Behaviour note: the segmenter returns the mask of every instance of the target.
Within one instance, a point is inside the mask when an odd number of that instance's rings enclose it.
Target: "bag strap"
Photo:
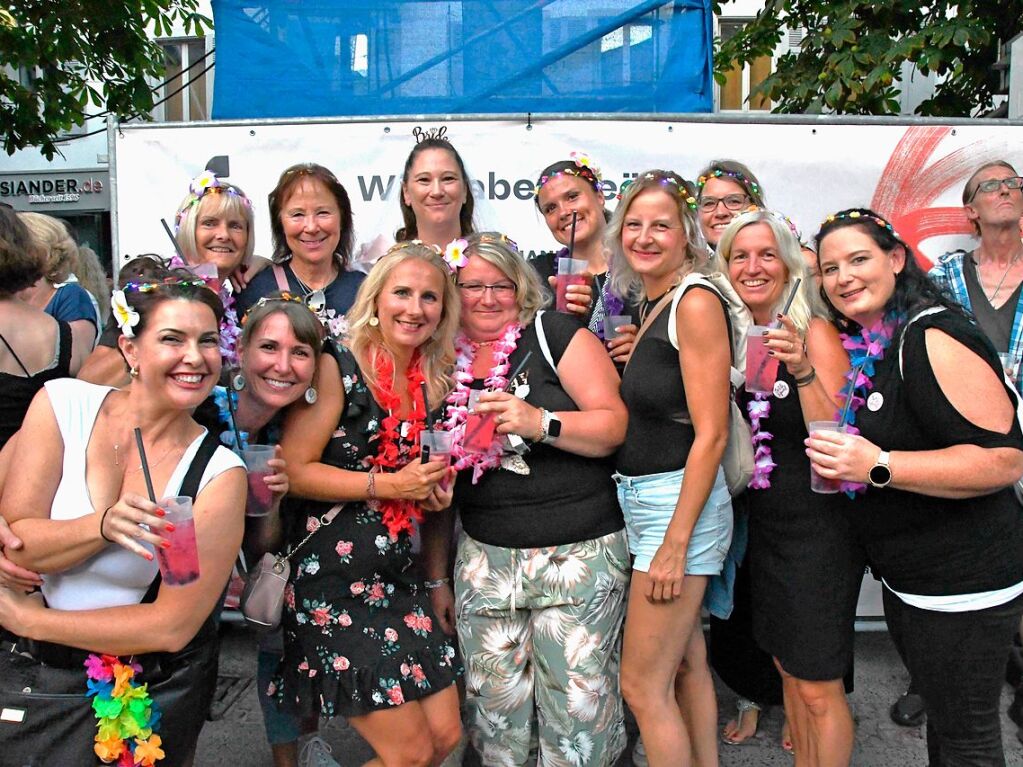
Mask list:
[[[281,264],[273,263],[272,268],[278,289],[285,292],[290,291],[290,287],[287,278],[286,274]]]
[[[329,526],[344,507],[345,503],[339,503],[334,505],[324,514],[319,519],[320,524],[317,528],[307,534],[304,539],[295,546],[285,555],[278,555],[278,561],[290,561],[293,556],[304,546],[317,531],[323,527]]]
[[[675,294],[678,292],[678,286],[664,295],[647,315],[640,327],[633,342],[632,349],[636,349],[640,340],[659,315],[669,303],[673,303]],[[630,354],[630,358],[625,367],[627,369],[628,365],[632,358]]]
[[[9,343],[7,341],[1,333],[0,335],[0,340],[6,347],[24,373],[26,377],[31,377],[30,373]]]
[[[557,377],[557,370],[545,333],[542,322],[543,309],[537,312],[534,320],[534,324],[539,345],[543,356]]]

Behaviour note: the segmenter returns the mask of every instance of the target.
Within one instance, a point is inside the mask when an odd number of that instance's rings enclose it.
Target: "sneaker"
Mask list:
[[[907,691],[889,708],[890,719],[896,724],[905,727],[918,727],[926,721],[926,711],[924,699],[920,695]]]
[[[648,760],[644,744],[640,735],[635,744],[631,755],[633,767],[648,767]]]
[[[317,734],[308,739],[301,749],[298,759],[298,767],[341,767],[331,756],[332,750],[330,745]]]

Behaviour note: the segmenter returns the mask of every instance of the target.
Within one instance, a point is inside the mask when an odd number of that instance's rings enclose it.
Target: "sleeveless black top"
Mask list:
[[[18,375],[0,372],[0,448],[20,429],[28,408],[34,396],[47,381],[68,377],[72,348],[71,328],[67,322],[57,320],[59,328],[59,335],[57,359],[53,365],[32,375]],[[17,355],[14,349],[10,350],[17,361]]]

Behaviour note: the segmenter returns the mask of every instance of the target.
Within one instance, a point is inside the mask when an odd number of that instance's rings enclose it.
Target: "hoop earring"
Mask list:
[[[375,315],[370,318],[368,322],[369,326],[374,327],[380,326],[379,325],[379,320]]]
[[[239,392],[245,388],[247,382],[243,374],[240,372],[231,378],[231,387],[234,391]]]
[[[318,398],[318,392],[313,386],[309,386],[306,390],[304,394],[304,398],[305,402],[311,405],[315,404]]]

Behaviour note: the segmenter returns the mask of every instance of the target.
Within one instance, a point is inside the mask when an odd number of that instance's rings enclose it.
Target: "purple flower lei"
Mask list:
[[[747,411],[751,423],[752,441],[754,448],[754,468],[753,475],[747,487],[751,489],[766,489],[771,487],[770,475],[776,465],[773,460],[769,442],[773,437],[772,433],[762,430],[761,421],[769,417],[771,406],[768,393],[757,393],[754,398],[747,403]]]
[[[620,316],[624,310],[625,306],[624,300],[612,291],[611,286],[611,272],[610,266],[605,274],[605,278],[601,286],[600,300],[602,301],[605,317],[616,316]],[[568,256],[568,248],[564,247],[556,254],[554,262],[556,266],[559,258]],[[604,329],[602,323],[596,327],[595,333],[602,341],[606,340],[604,334]]]
[[[235,299],[227,280],[221,281],[218,295],[224,308],[224,312],[219,327],[219,333],[220,341],[219,348],[224,364],[233,367],[238,367],[239,361],[237,346],[241,333],[241,329],[235,306]],[[175,268],[187,268],[188,266],[179,256],[175,255],[170,259],[170,267]]]
[[[856,412],[866,401],[867,396],[873,385],[871,380],[875,373],[875,364],[883,359],[901,322],[899,315],[891,315],[878,321],[868,328],[862,328],[859,334],[840,333],[843,346],[849,354],[851,368],[846,374],[846,383],[839,394],[839,409],[836,414],[836,420],[840,420],[847,401],[851,400],[846,418],[846,433],[858,434],[859,430],[854,426]],[[865,492],[866,484],[858,482],[841,481],[841,489],[849,498],[855,498],[856,494]]]

